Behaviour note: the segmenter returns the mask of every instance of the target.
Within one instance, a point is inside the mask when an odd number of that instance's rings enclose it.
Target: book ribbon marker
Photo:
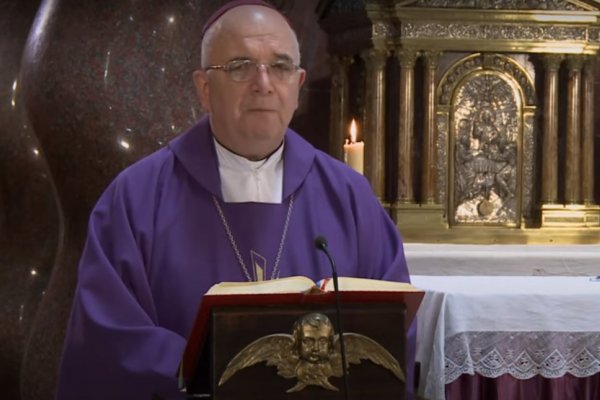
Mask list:
[[[264,281],[265,279],[267,264],[266,258],[261,255],[253,250],[250,250],[251,259],[252,267],[253,265],[254,277],[255,281]]]

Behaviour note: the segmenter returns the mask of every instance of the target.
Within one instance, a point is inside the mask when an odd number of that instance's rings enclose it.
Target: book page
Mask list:
[[[315,283],[309,278],[302,276],[293,276],[272,280],[249,282],[222,282],[214,285],[207,291],[206,295],[239,294],[258,294],[281,293],[298,293],[303,292],[315,287]]]
[[[382,291],[403,292],[407,291],[416,292],[421,290],[406,282],[388,281],[364,278],[346,277],[338,277],[339,291]],[[322,290],[327,291],[334,291],[334,285],[332,277],[317,282],[317,286]]]
[[[325,278],[316,283],[304,276],[293,276],[272,280],[249,282],[222,282],[214,285],[208,290],[207,295],[245,294],[293,293],[299,293],[318,288],[324,291],[334,291],[333,278]],[[422,291],[406,282],[386,281],[373,279],[349,277],[339,277],[338,280],[340,291],[389,291],[393,292],[414,291]]]

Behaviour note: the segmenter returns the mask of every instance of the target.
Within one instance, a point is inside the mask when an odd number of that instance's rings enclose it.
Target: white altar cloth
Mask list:
[[[445,386],[464,373],[477,374],[493,378],[506,373],[520,379],[526,379],[537,374],[547,377],[558,377],[568,372],[576,376],[589,376],[600,372],[600,281],[586,277],[548,276],[426,276],[412,275],[411,279],[414,286],[424,289],[426,293],[418,312],[417,359],[421,364],[419,393],[430,400],[444,399]]]
[[[552,275],[567,275],[571,276],[596,274],[600,276],[600,245],[538,245],[526,244],[504,245],[497,244],[493,245],[405,243],[404,248],[410,273],[416,275],[533,275],[537,276]]]

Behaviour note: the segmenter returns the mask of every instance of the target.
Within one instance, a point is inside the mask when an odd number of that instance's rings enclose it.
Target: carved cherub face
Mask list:
[[[255,340],[240,351],[228,364],[219,381],[219,387],[229,380],[237,371],[261,362],[266,362],[267,366],[277,366],[277,374],[287,379],[296,378],[297,382],[287,393],[299,392],[308,386],[319,386],[328,390],[339,391],[336,387],[329,382],[330,377],[339,377],[343,376],[342,360],[339,345],[339,339],[330,320],[325,314],[317,313],[311,313],[303,316],[294,322],[291,334],[277,333],[268,335]],[[362,359],[366,359],[391,371],[401,381],[406,382],[404,374],[398,362],[388,351],[375,341],[366,336],[357,333],[345,332],[347,363],[360,364]]]
[[[330,357],[333,350],[334,332],[333,326],[327,317],[321,314],[309,314],[300,320],[298,325],[296,326],[294,334],[300,358],[312,363],[327,361]]]

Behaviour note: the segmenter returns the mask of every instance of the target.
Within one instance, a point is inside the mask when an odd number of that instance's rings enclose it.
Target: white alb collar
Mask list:
[[[213,138],[218,158],[222,194],[225,202],[248,202],[281,203],[283,187],[283,144],[272,154],[268,158],[257,161],[251,161],[230,151],[221,145],[217,140]]]

